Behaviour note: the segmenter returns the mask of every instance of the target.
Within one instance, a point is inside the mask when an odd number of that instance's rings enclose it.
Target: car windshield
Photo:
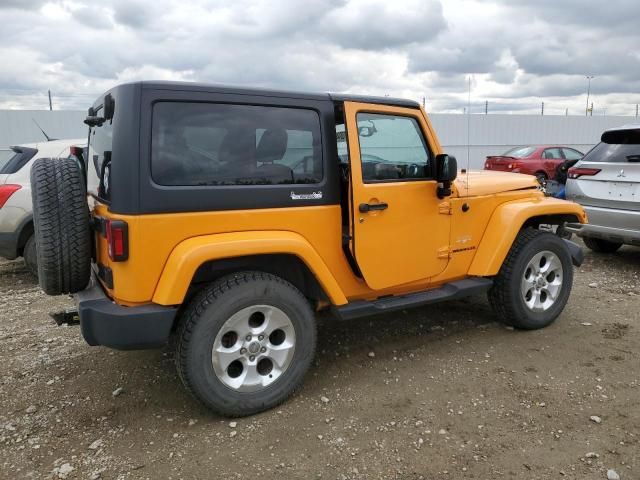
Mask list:
[[[524,146],[526,147],[516,147],[509,150],[502,155],[504,156],[508,156],[516,158],[522,158],[527,157],[535,151],[535,147],[530,147]]]

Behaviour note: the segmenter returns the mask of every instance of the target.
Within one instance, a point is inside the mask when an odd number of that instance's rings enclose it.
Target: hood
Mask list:
[[[454,183],[458,192],[459,196],[478,196],[487,195],[504,192],[532,188],[539,188],[540,185],[534,176],[507,172],[487,171],[470,171],[467,173],[460,173]]]

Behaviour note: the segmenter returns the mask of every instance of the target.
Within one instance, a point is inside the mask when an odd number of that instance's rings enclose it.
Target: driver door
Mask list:
[[[368,287],[378,290],[427,279],[443,272],[449,260],[450,214],[436,195],[437,183],[435,179],[435,155],[440,153],[440,147],[420,109],[351,102],[345,102],[345,112],[351,169],[352,195],[352,234],[351,249]]]

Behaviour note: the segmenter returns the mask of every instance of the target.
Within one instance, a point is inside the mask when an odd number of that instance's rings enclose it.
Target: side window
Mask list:
[[[561,159],[563,158],[559,148],[549,148],[551,149],[546,149],[543,154],[543,158],[548,159]]]
[[[319,115],[313,110],[260,106],[203,103],[159,102],[153,107],[151,163],[152,175],[156,183],[169,186],[218,185],[266,185],[319,183],[323,177]]]
[[[357,121],[363,177],[363,181],[395,181],[413,179],[425,179],[431,177],[431,157],[418,123],[414,118],[396,115],[371,113],[357,113]]]
[[[565,159],[570,160],[580,160],[583,156],[583,154],[576,150],[568,148],[564,148],[563,151]]]

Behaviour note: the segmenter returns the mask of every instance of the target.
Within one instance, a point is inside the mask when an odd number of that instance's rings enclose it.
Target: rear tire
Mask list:
[[[573,276],[573,268],[571,256],[563,240],[551,233],[528,228],[518,234],[488,294],[489,301],[494,311],[503,323],[522,329],[537,329],[545,327],[552,323],[564,309],[571,291]]]
[[[307,300],[298,289],[278,276],[256,271],[236,273],[220,279],[197,294],[185,310],[178,330],[176,364],[179,376],[187,390],[208,408],[221,415],[235,417],[250,415],[274,407],[282,402],[298,389],[314,357],[316,344],[316,326],[313,312]]]
[[[27,241],[24,247],[23,254],[23,258],[25,265],[32,275],[38,278],[37,259],[36,243],[35,239],[35,235],[32,234]]]
[[[34,224],[34,235],[36,244],[38,277],[40,285],[46,294],[53,295],[75,293],[84,289],[90,280],[91,246],[89,216],[84,180],[76,162],[72,159],[62,158],[58,159],[39,159],[34,162],[31,171],[31,178]]]
[[[591,250],[598,253],[614,253],[624,244],[616,242],[611,242],[606,240],[589,237],[583,237],[583,240],[586,246]]]

